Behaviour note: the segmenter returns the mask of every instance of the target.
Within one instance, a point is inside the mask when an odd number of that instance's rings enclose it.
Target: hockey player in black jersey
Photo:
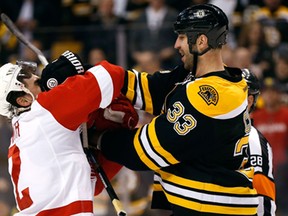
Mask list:
[[[257,211],[257,215],[260,216],[264,215],[267,216],[275,216],[276,207],[275,202],[275,186],[273,174],[273,169],[272,160],[273,158],[271,146],[264,136],[254,127],[252,125],[251,130],[249,137],[249,159],[246,167],[253,166],[255,172],[253,180],[253,185],[257,191],[259,200],[259,205]],[[255,107],[258,97],[260,93],[260,83],[257,77],[250,70],[246,69],[242,69],[242,74],[248,85],[248,105],[249,113],[252,113]]]
[[[107,131],[101,135],[97,142],[97,146],[107,158],[134,170],[151,170],[155,171],[152,208],[172,210],[174,216],[183,216],[250,215],[256,215],[258,203],[257,191],[252,186],[254,171],[253,167],[244,168],[248,160],[248,142],[251,123],[247,107],[248,86],[243,78],[241,69],[224,67],[221,55],[221,48],[226,42],[226,36],[228,32],[228,19],[221,9],[211,4],[202,4],[190,7],[181,12],[178,16],[174,26],[178,36],[174,46],[179,52],[182,57],[183,64],[170,71],[157,72],[152,75],[131,70],[126,71],[124,84],[122,91],[134,106],[156,116],[150,123],[146,124],[135,130],[121,130]]]

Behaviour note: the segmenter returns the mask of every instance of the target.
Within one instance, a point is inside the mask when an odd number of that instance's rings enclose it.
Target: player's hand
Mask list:
[[[84,65],[83,64],[80,58],[77,54],[71,52],[71,51],[68,50],[61,54],[59,58],[50,63],[43,69],[40,81],[40,85],[43,91],[48,91],[58,85],[64,82],[68,77],[73,76],[77,74],[84,74],[85,70],[87,70],[86,66]]]
[[[139,118],[137,113],[130,101],[129,101],[125,96],[121,95],[120,96],[113,100],[112,102],[107,108],[103,109],[99,109],[90,115],[90,119],[87,125],[89,129],[89,127],[94,126],[97,131],[103,131],[108,129],[125,128],[131,129],[135,128],[138,122]]]

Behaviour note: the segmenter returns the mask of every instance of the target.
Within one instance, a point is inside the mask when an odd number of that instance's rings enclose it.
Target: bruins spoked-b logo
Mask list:
[[[208,105],[214,104],[212,105],[217,105],[219,98],[218,92],[213,87],[209,85],[203,85],[199,86],[200,91],[198,93],[204,100]]]

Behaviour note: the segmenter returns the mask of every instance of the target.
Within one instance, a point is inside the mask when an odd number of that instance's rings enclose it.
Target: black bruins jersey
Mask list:
[[[258,203],[256,191],[252,186],[252,182],[254,171],[253,167],[243,168],[248,159],[248,138],[251,127],[251,123],[247,109],[247,84],[242,78],[240,69],[227,68],[223,71],[210,73],[200,78],[192,79],[183,68],[179,67],[170,72],[158,72],[152,75],[135,71],[127,71],[125,84],[122,91],[139,109],[143,109],[157,116],[150,123],[131,131],[119,131],[107,132],[102,136],[101,147],[104,155],[109,159],[117,162],[135,170],[155,170],[152,208],[172,209],[174,216],[201,215],[255,215]]]

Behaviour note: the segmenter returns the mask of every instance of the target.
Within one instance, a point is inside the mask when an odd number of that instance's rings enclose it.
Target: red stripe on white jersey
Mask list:
[[[65,206],[52,209],[48,210],[45,210],[38,213],[37,216],[69,216],[82,213],[92,213],[91,216],[93,213],[93,202],[91,201],[76,201]]]

